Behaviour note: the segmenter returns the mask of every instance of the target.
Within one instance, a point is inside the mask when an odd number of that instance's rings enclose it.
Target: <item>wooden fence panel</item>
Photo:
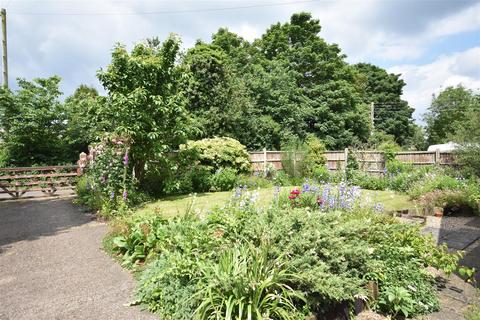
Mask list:
[[[436,152],[423,151],[421,152],[398,152],[395,157],[395,158],[401,162],[405,163],[409,163],[415,165],[431,165],[436,163]]]
[[[342,151],[326,151],[325,155],[327,159],[327,166],[329,170],[344,170],[346,165],[346,160],[349,153],[355,157],[359,165],[359,169],[374,174],[382,174],[385,169],[385,159],[383,153],[379,151],[351,151],[346,150]],[[454,165],[454,154],[450,152],[409,151],[399,152],[394,157],[399,161],[403,163],[409,163],[415,166],[434,165],[434,164],[443,165]],[[268,165],[272,165],[278,170],[283,170],[282,159],[286,154],[286,152],[280,151],[254,151],[250,152],[250,158],[252,165],[254,171],[265,171]],[[303,154],[299,152],[295,154],[295,161],[300,162]]]

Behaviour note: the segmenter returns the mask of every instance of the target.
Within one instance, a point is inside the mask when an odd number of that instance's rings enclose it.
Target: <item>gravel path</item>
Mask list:
[[[133,277],[101,250],[101,241],[107,231],[107,225],[92,220],[68,199],[4,202],[0,203],[0,320],[13,319],[130,319],[158,319],[149,313],[142,311],[137,307],[124,307],[131,300],[135,285]]]

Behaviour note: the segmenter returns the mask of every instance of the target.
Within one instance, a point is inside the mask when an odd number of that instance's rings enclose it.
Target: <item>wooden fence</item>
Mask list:
[[[56,191],[67,189],[72,189],[75,183],[75,179],[78,174],[78,166],[72,165],[65,166],[28,167],[4,168],[0,168],[0,194],[7,194],[13,198],[19,198],[28,192],[39,191],[47,195],[55,195]]]
[[[342,151],[328,151],[324,153],[327,159],[327,165],[328,169],[333,171],[345,169],[347,158],[351,155],[355,156],[361,170],[372,173],[381,174],[385,168],[385,161],[384,154],[379,151],[353,151],[346,149]],[[295,169],[301,161],[303,154],[299,152],[270,151],[264,150],[262,151],[254,151],[250,152],[250,158],[254,171],[266,171],[270,165],[279,171],[283,169],[282,159],[288,158]],[[434,165],[454,165],[454,157],[451,152],[427,151],[406,151],[396,153],[395,158],[403,163],[409,163],[415,166]]]

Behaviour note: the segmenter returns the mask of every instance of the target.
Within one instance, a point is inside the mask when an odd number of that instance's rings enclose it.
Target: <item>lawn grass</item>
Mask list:
[[[146,204],[136,210],[135,217],[154,214],[160,214],[166,217],[171,217],[185,213],[190,208],[195,211],[205,212],[217,206],[221,206],[225,204],[231,199],[233,192],[230,191],[226,192],[200,193],[195,196],[190,195],[172,196],[166,197],[151,203]],[[414,204],[410,201],[408,196],[399,194],[392,191],[382,191],[362,190],[362,196],[367,203],[381,203],[386,211],[399,210],[413,208]],[[274,188],[266,188],[262,189],[258,189],[259,197],[257,204],[260,207],[265,207],[269,205],[273,199],[274,195]],[[294,187],[282,187],[282,191],[289,191]]]

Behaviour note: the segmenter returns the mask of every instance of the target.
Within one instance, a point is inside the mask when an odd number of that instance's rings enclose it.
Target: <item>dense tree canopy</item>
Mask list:
[[[479,139],[480,135],[480,93],[476,93],[461,86],[449,87],[443,90],[438,96],[434,96],[430,107],[425,115],[427,126],[428,143],[433,144],[444,143],[450,140],[461,142],[468,142]]]
[[[361,63],[353,66],[360,74],[362,78],[361,82],[363,86],[364,92],[363,98],[365,103],[374,103],[374,112],[375,130],[377,130],[393,136],[396,142],[402,145],[406,144],[414,135],[417,129],[413,125],[412,113],[414,109],[410,107],[407,102],[401,99],[405,82],[400,79],[400,75],[386,73],[386,70],[371,64]]]
[[[222,27],[212,37],[211,42],[198,42],[183,54],[177,37],[171,36],[163,42],[156,38],[138,44],[129,52],[123,45],[117,45],[112,52],[112,61],[107,68],[98,72],[98,78],[107,92],[107,96],[100,96],[95,89],[82,85],[62,103],[58,77],[30,81],[20,80],[17,93],[3,89],[0,93],[3,154],[8,151],[11,164],[74,162],[78,154],[107,133],[123,135],[132,138],[132,161],[141,167],[145,161],[176,148],[187,138],[196,139],[224,136],[237,139],[250,149],[277,149],[294,141],[301,141],[311,134],[322,140],[328,149],[338,149],[370,141],[371,132],[369,103],[376,102],[375,130],[382,136],[393,137],[398,144],[409,145],[422,133],[412,123],[412,109],[400,97],[405,84],[397,75],[389,74],[382,68],[368,64],[349,65],[337,44],[329,44],[320,36],[321,24],[308,13],[297,13],[287,23],[277,23],[268,28],[260,38],[250,42]],[[437,98],[428,118],[431,140],[441,140],[436,128],[451,120],[443,115],[440,105],[443,97]]]
[[[274,24],[258,39],[250,43],[226,29],[221,29],[213,35],[211,43],[198,42],[195,47],[188,51],[183,63],[188,74],[187,107],[196,117],[198,138],[224,135],[237,138],[251,149],[266,148],[279,148],[289,140],[304,139],[309,134],[313,134],[324,141],[328,148],[341,148],[367,141],[371,130],[369,120],[369,102],[394,105],[390,110],[382,106],[377,115],[376,129],[394,136],[398,143],[405,144],[414,134],[412,123],[412,109],[400,98],[404,84],[398,75],[389,74],[383,69],[368,64],[349,65],[337,45],[327,43],[319,35],[321,28],[318,20],[314,19],[307,12],[292,15],[290,22]]]

